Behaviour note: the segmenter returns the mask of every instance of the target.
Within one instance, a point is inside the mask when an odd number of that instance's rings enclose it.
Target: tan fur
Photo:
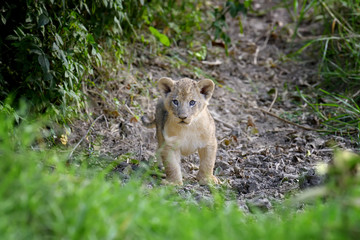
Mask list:
[[[198,82],[187,78],[180,79],[179,81],[174,81],[169,78],[161,78],[158,82],[158,87],[163,96],[159,101],[156,108],[155,121],[150,121],[145,117],[141,118],[145,126],[152,127],[155,123],[158,143],[158,152],[165,167],[166,177],[167,181],[174,184],[182,184],[181,163],[181,155],[186,156],[198,151],[200,159],[200,166],[197,178],[201,184],[209,183],[218,183],[218,179],[213,174],[213,170],[216,158],[217,144],[215,133],[215,126],[214,121],[208,110],[207,106],[215,87],[214,83],[210,79],[205,79]]]

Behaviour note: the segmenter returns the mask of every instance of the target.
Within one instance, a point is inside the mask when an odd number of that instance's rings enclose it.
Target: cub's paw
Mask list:
[[[216,184],[220,184],[221,183],[219,179],[216,176],[212,175],[211,176],[203,177],[197,176],[197,180],[198,180],[200,185]]]
[[[183,182],[181,181],[176,181],[167,179],[163,179],[162,182],[163,185],[169,185],[178,186],[182,186],[183,184]]]

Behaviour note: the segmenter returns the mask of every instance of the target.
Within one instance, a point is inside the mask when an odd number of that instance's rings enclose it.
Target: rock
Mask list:
[[[299,185],[300,189],[303,189],[311,187],[316,186],[323,184],[325,180],[325,176],[317,175],[314,169],[310,169],[310,170],[300,177],[299,181]]]
[[[258,183],[254,181],[255,182],[251,182],[247,183],[249,193],[250,192],[254,192],[259,190],[259,188]]]
[[[272,209],[272,205],[270,201],[266,198],[256,198],[258,199],[253,199],[247,202],[247,205],[251,213],[255,212],[257,210],[263,211],[264,212],[268,211]]]
[[[285,172],[288,173],[295,173],[296,171],[296,169],[292,166],[285,166]]]

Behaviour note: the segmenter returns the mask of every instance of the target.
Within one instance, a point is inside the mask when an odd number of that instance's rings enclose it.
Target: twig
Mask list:
[[[73,149],[70,153],[68,159],[71,159],[72,156],[77,147],[78,147],[88,134],[93,126],[97,120],[98,120],[102,117],[106,117],[104,116],[106,115],[102,114],[93,121],[86,133],[75,146]]]
[[[271,24],[269,29],[266,34],[266,38],[262,46],[256,48],[256,50],[254,56],[254,65],[257,65],[257,59],[259,52],[265,49],[267,45],[270,38],[273,27],[273,24]]]
[[[232,129],[236,128],[234,126],[219,119],[213,116],[214,120],[221,123],[225,126],[231,129]]]
[[[282,121],[286,123],[297,127],[302,129],[310,131],[323,132],[329,132],[331,131],[325,130],[312,128],[303,126],[298,124],[285,119],[278,116],[277,115],[270,112],[266,110],[260,108],[256,109],[259,110],[264,113],[269,115]]]
[[[256,47],[256,50],[254,56],[254,62],[253,60],[254,65],[257,65],[257,59],[260,48],[261,47]]]
[[[318,36],[310,36],[304,37],[299,41],[295,39],[294,42],[295,43],[303,42],[304,40],[309,41],[316,41],[333,40],[342,40],[352,38],[360,38],[360,34],[356,34],[352,33],[353,34],[350,34],[345,37],[343,37],[339,35],[326,36],[322,35]]]
[[[104,119],[106,124],[106,128],[110,128],[109,127],[108,121],[106,115],[104,115]]]
[[[133,112],[127,105],[127,104],[122,105],[125,107],[125,108],[133,117],[137,118],[137,117]]]
[[[325,132],[330,132],[331,134],[331,131],[327,130],[317,129],[303,126],[290,121],[280,117],[275,114],[272,113],[266,110],[259,108],[254,108],[254,110],[258,110],[273,117],[286,123],[297,127],[308,131]],[[230,98],[235,101],[241,102],[241,101],[235,98]]]
[[[278,95],[278,91],[276,87],[275,90],[275,95],[273,100],[271,104],[268,109],[268,112],[270,112],[276,100]]]
[[[230,97],[231,100],[238,102],[243,104],[244,103],[240,100],[234,97]]]
[[[358,90],[352,97],[354,98],[358,95],[360,94],[360,90]]]

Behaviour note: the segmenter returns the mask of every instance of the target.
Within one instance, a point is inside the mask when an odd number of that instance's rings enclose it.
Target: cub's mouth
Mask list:
[[[186,122],[183,120],[182,120],[178,123],[180,124],[187,125],[191,122]]]

